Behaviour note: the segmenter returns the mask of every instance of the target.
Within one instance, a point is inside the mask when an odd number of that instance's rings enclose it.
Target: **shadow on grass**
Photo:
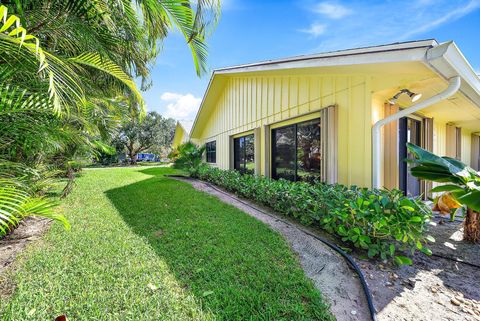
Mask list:
[[[167,168],[148,168],[140,171],[153,177],[129,185],[107,191],[107,195],[125,221],[135,233],[143,237],[156,252],[159,257],[167,263],[181,285],[201,302],[202,307],[213,312],[218,319],[225,320],[329,320],[331,317],[320,295],[311,282],[306,279],[297,260],[282,237],[271,230],[265,225],[233,207],[224,203],[213,197],[195,190],[189,185],[161,175],[175,172]]]

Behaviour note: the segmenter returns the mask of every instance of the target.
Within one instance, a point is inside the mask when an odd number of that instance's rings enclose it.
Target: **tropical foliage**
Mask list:
[[[190,141],[178,146],[176,150],[172,152],[170,156],[174,156],[174,162],[173,167],[177,169],[181,169],[189,172],[190,176],[197,176],[199,171],[202,164],[203,156],[206,149],[205,145],[199,146]]]
[[[441,157],[427,151],[418,146],[408,143],[407,147],[414,156],[414,158],[410,160],[414,166],[411,170],[412,175],[419,178],[447,184],[438,186],[432,189],[432,192],[447,192],[460,204],[466,206],[467,212],[464,224],[464,239],[469,241],[476,242],[480,242],[480,173],[457,160],[449,157]]]
[[[365,250],[368,257],[379,257],[383,259],[393,259],[398,265],[411,264],[412,260],[403,253],[413,253],[418,250],[430,256],[429,243],[435,240],[427,234],[427,223],[431,216],[431,211],[420,199],[411,199],[404,196],[402,191],[396,190],[370,189],[353,186],[349,187],[337,184],[294,182],[281,179],[276,181],[266,177],[242,174],[236,171],[227,171],[203,165],[196,172],[196,177],[222,187],[243,197],[254,200],[275,210],[280,213],[294,218],[306,225],[311,225],[319,227],[339,237],[348,245]]]
[[[219,4],[217,0],[201,0],[197,1],[181,0],[17,0],[0,5],[0,163],[0,176],[8,180],[1,183],[0,199],[11,199],[16,205],[45,193],[48,184],[38,185],[36,175],[23,175],[27,172],[35,172],[42,177],[65,175],[71,179],[64,190],[64,194],[72,189],[74,172],[85,159],[90,159],[100,153],[111,153],[115,151],[108,143],[123,121],[141,119],[145,114],[145,105],[134,79],[140,78],[143,90],[149,87],[149,70],[159,52],[161,42],[174,27],[183,34],[192,53],[194,64],[199,75],[206,70],[207,47],[204,39],[215,25],[219,14]],[[48,214],[53,203],[44,197],[41,202],[49,209],[40,211],[30,205],[18,210],[4,202],[1,208],[0,225],[10,228],[27,214]]]

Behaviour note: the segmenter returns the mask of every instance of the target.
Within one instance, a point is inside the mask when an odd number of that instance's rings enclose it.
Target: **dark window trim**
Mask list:
[[[247,160],[247,150],[245,146],[245,144],[246,138],[251,136],[253,138],[253,142],[255,142],[255,135],[254,133],[249,133],[251,134],[246,134],[241,136],[233,137],[233,156],[234,160],[233,165],[234,163],[234,169],[242,173],[248,172],[247,171],[247,166],[246,168]],[[237,156],[236,152],[237,152],[235,148],[236,146],[235,144],[236,140],[240,140],[243,139],[244,146],[243,153],[243,171],[242,168],[235,168],[235,167]],[[254,144],[254,150],[255,148],[255,143]]]
[[[209,163],[216,163],[216,140],[208,142],[205,144],[206,150],[206,162]]]
[[[275,130],[282,129],[290,127],[294,127],[295,133],[295,161],[294,180],[296,183],[298,176],[297,178],[298,164],[298,152],[297,154],[298,146],[298,125],[299,125],[317,120],[321,124],[321,117],[317,117],[311,119],[291,124],[273,128],[272,127],[270,131],[271,145],[271,158],[270,162],[272,178],[277,179],[276,176],[275,158],[276,148],[274,133]]]
[[[417,140],[419,140],[421,146],[420,147],[424,148],[424,142],[422,139],[424,136],[425,127],[423,121],[413,118],[407,116],[399,119],[399,155],[399,189],[404,192],[405,195],[407,195],[407,183],[408,165],[406,161],[405,161],[408,157],[408,153],[406,145],[407,141],[408,119],[417,122],[419,125],[419,130]],[[421,187],[421,181],[419,182]],[[420,187],[420,192],[422,192],[421,189]]]

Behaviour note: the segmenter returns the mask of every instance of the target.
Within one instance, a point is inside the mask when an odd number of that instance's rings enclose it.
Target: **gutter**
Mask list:
[[[372,188],[381,188],[380,176],[381,152],[380,130],[383,126],[391,122],[411,114],[448,98],[460,91],[475,107],[480,108],[480,79],[466,59],[452,40],[432,47],[425,52],[424,63],[431,69],[441,77],[449,82],[449,86],[442,92],[428,99],[381,120],[374,124],[372,128]]]
[[[449,79],[449,86],[444,91],[408,108],[402,110],[376,122],[372,128],[372,143],[373,157],[372,161],[373,165],[372,182],[372,188],[381,188],[381,182],[380,178],[381,170],[381,128],[385,125],[430,106],[446,99],[452,96],[460,89],[461,81],[460,76],[455,76]]]

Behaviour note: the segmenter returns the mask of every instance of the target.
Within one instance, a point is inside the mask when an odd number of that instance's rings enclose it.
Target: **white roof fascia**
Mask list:
[[[379,46],[345,50],[311,55],[300,56],[282,59],[273,60],[218,69],[214,72],[222,74],[246,72],[267,71],[283,69],[336,66],[365,64],[374,63],[383,63],[409,61],[420,61],[424,60],[426,48],[427,49],[438,44],[435,40],[428,40],[426,41],[420,41]]]
[[[460,76],[462,80],[460,90],[463,94],[479,108],[480,108],[480,79],[479,77],[454,42],[450,41],[439,45],[428,50],[426,57],[426,63],[440,75],[447,80],[455,76]]]

